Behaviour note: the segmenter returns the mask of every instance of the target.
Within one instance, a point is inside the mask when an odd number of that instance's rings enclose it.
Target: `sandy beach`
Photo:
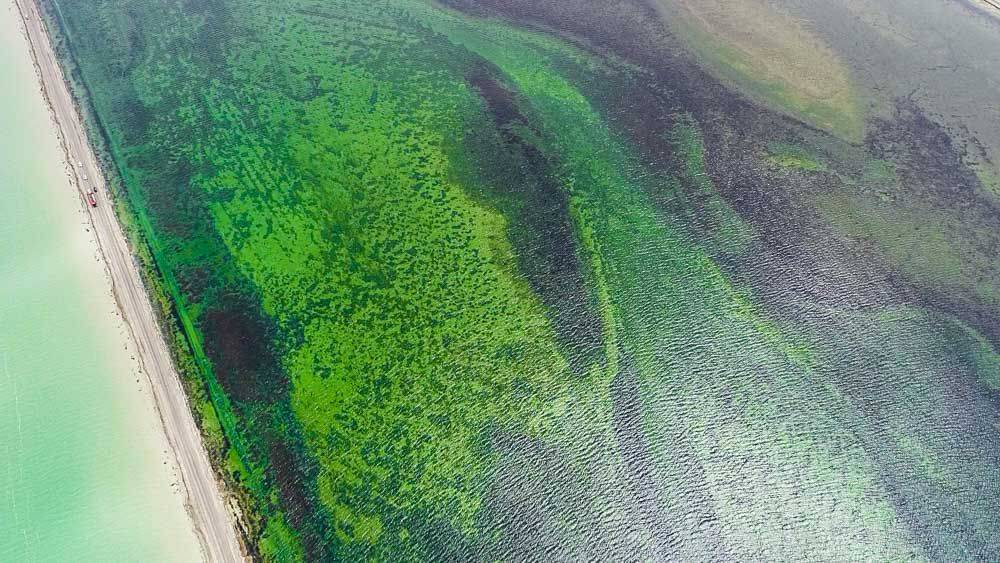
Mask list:
[[[79,229],[81,239],[99,249],[95,262],[102,266],[109,291],[109,304],[124,320],[119,335],[137,367],[137,382],[147,394],[148,418],[154,421],[158,415],[162,427],[167,466],[176,467],[177,489],[201,545],[202,556],[208,561],[239,561],[245,558],[236,531],[231,503],[217,481],[193,418],[185,395],[128,244],[109,201],[102,172],[90,148],[85,132],[37,11],[37,7],[32,0],[15,0],[30,44],[36,70],[53,119],[53,132],[62,148],[62,160],[51,165],[65,169],[78,193],[89,227]],[[91,186],[98,186],[96,207],[82,205]]]

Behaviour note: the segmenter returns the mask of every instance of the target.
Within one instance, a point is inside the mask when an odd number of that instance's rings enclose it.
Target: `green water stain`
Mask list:
[[[826,164],[821,161],[818,156],[812,154],[802,146],[790,143],[776,143],[769,144],[768,149],[769,154],[768,161],[777,166],[785,168],[791,168],[811,172],[824,172],[828,170]]]

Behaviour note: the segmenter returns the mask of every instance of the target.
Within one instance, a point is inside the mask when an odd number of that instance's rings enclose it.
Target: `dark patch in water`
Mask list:
[[[507,126],[516,123],[527,125],[528,121],[518,107],[513,93],[505,87],[483,67],[478,67],[469,73],[467,79],[470,85],[474,87],[486,103],[495,123],[500,129],[508,142],[517,142],[507,130]]]
[[[308,560],[318,561],[323,559],[324,549],[322,542],[324,536],[322,523],[324,511],[319,511],[310,495],[309,488],[314,481],[310,474],[315,472],[303,470],[303,456],[294,454],[290,446],[286,445],[289,441],[296,442],[285,436],[279,436],[268,440],[268,457],[278,489],[280,500],[289,524],[298,531]]]
[[[234,400],[242,402],[253,401],[273,402],[281,399],[285,394],[287,382],[283,372],[279,369],[274,355],[269,345],[272,332],[260,316],[254,314],[255,306],[242,296],[235,295],[224,300],[223,304],[204,313],[200,327],[205,339],[205,351],[212,363],[217,377],[226,391]]]
[[[978,273],[983,277],[982,283],[995,286],[1000,271],[995,265],[1000,258],[1000,202],[988,195],[975,173],[964,163],[964,153],[952,140],[945,128],[932,120],[911,100],[899,99],[892,120],[874,120],[865,144],[872,155],[895,163],[901,185],[906,188],[901,196],[919,206],[940,210],[952,219],[950,225],[958,231],[949,235],[963,244],[961,259],[968,269],[980,264],[994,264],[988,271]],[[1000,312],[992,305],[983,302],[975,295],[950,288],[947,283],[934,284],[911,280],[920,295],[919,304],[951,314],[978,330],[995,346],[1000,346]],[[966,272],[955,272],[957,276],[970,275]],[[969,258],[979,260],[970,264]]]
[[[210,285],[213,281],[213,274],[206,267],[197,265],[191,266],[180,266],[175,269],[175,277],[179,287],[190,303],[199,303]]]
[[[912,100],[900,99],[896,101],[894,116],[891,120],[873,119],[865,145],[874,157],[895,161],[905,185],[936,195],[949,204],[965,207],[976,203],[990,205],[987,201],[977,202],[981,188],[978,178],[962,161],[962,154],[945,129],[930,119]]]
[[[516,200],[505,213],[515,224],[511,234],[520,269],[553,316],[553,324],[561,343],[575,356],[588,357],[602,348],[602,322],[592,304],[581,264],[569,209],[568,196],[555,174],[556,166],[524,134],[542,135],[520,108],[516,94],[504,86],[495,76],[495,70],[482,66],[472,70],[466,79],[480,93],[499,132],[505,153],[499,163],[497,155],[488,155],[492,147],[476,145],[483,140],[471,139],[466,147],[474,154],[482,154],[480,162],[497,164],[490,181],[481,183],[495,188],[494,201],[515,195]]]

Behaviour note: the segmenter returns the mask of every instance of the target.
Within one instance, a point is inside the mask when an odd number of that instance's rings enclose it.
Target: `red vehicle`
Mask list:
[[[89,204],[92,208],[97,206],[97,202],[96,200],[93,192],[88,192],[87,195],[87,200]]]

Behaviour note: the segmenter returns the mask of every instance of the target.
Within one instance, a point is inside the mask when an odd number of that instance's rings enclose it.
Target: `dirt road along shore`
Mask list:
[[[118,305],[137,345],[140,362],[149,379],[163,427],[179,466],[186,497],[185,504],[201,543],[206,560],[217,562],[244,561],[245,557],[236,531],[233,514],[214,473],[189,407],[186,396],[126,239],[111,205],[102,171],[90,146],[81,120],[53,50],[35,0],[15,0],[25,27],[41,84],[59,131],[62,144],[72,171],[73,181],[83,198],[92,185],[98,187],[98,205],[88,209]]]

